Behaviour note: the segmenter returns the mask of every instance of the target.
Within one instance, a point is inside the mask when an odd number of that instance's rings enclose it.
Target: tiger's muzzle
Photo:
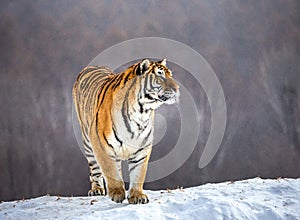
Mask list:
[[[167,104],[173,104],[178,102],[179,100],[179,88],[177,87],[175,88],[174,88],[163,90],[161,91],[161,95],[159,92],[158,97],[162,102],[163,102]]]

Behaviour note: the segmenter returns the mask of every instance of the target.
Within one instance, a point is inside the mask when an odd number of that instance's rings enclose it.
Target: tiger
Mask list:
[[[103,195],[108,195],[115,203],[122,203],[125,199],[125,188],[122,176],[121,160],[127,160],[128,164],[130,181],[127,199],[129,204],[147,204],[149,200],[143,189],[148,163],[152,149],[154,122],[154,113],[157,108],[163,104],[173,104],[178,102],[179,98],[179,86],[172,76],[172,71],[168,68],[166,58],[159,61],[151,61],[148,59],[144,59],[127,68],[126,70],[117,74],[108,68],[103,66],[87,66],[80,72],[74,84],[72,92],[75,106],[81,130],[85,155],[89,165],[91,188],[88,192],[88,196]]]

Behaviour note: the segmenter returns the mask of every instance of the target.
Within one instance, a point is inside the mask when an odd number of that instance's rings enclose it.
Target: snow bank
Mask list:
[[[113,202],[107,197],[68,197],[46,196],[23,201],[3,202],[0,205],[0,220],[11,219],[82,219],[86,220],[91,219],[191,219],[272,219],[300,219],[300,179],[289,179],[265,180],[258,178],[253,179],[235,182],[228,182],[216,184],[210,184],[184,189],[156,191],[146,191],[151,202],[145,205],[129,205],[127,201],[122,204],[117,204]]]

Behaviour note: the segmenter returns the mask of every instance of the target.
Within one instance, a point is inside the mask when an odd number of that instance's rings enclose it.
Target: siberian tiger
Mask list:
[[[129,190],[127,198],[129,203],[133,204],[149,202],[147,195],[143,193],[143,186],[146,174],[147,166],[152,148],[154,115],[154,110],[164,103],[171,104],[177,102],[179,95],[179,87],[172,77],[172,71],[166,67],[166,59],[156,62],[151,62],[146,58],[118,74],[105,67],[93,66],[89,66],[83,69],[77,78],[73,88],[73,96],[78,118],[80,123],[86,157],[88,161],[90,172],[91,190],[87,193],[90,195],[106,195],[106,192],[112,200],[118,203],[122,203],[125,198],[125,189],[121,171],[121,160],[128,160],[130,181]]]

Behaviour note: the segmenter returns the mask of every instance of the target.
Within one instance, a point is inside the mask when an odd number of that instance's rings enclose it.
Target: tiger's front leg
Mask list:
[[[106,158],[102,156],[100,160],[98,161],[101,161],[100,164],[102,170],[105,177],[107,190],[108,190],[108,195],[111,199],[113,201],[118,203],[122,203],[125,198],[125,190],[124,183],[122,178],[121,169],[121,161],[117,161],[111,158]]]
[[[147,195],[143,193],[143,185],[145,180],[148,163],[150,156],[152,148],[152,146],[150,146],[137,154],[133,157],[129,158],[128,163],[129,167],[130,183],[128,199],[129,204],[139,204],[137,203],[145,204],[149,202]]]
[[[104,174],[106,178],[108,193],[109,197],[113,200],[112,201],[119,203],[122,203],[125,198],[125,190],[124,183],[122,179],[121,170],[121,161],[109,161],[109,164],[107,160],[106,162],[106,166],[109,166],[110,172],[108,172],[104,173]],[[111,169],[117,170],[116,171],[114,176],[114,172],[111,172]]]
[[[125,189],[121,171],[121,161],[116,159],[111,149],[104,145],[102,145],[96,142],[94,142],[94,146],[98,146],[93,148],[95,155],[95,157],[105,177],[106,183],[106,187],[108,191],[108,195],[112,200],[113,201],[118,203],[122,203],[125,198]]]

